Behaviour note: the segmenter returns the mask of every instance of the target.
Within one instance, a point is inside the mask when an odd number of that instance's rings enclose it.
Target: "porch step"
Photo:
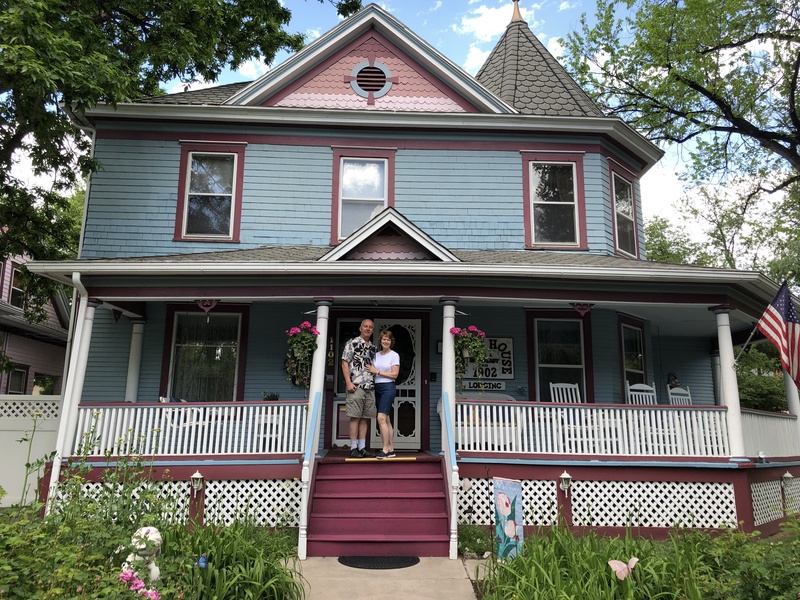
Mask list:
[[[447,556],[449,551],[449,539],[446,489],[440,461],[379,461],[361,460],[344,462],[318,464],[310,508],[307,551],[310,556],[375,555],[409,556]]]

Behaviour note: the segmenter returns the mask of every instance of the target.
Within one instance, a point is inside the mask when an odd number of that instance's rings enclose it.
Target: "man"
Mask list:
[[[369,420],[376,417],[376,410],[373,375],[368,371],[368,367],[372,365],[377,349],[371,340],[374,329],[374,322],[369,319],[364,319],[359,326],[360,335],[348,341],[344,348],[341,365],[347,391],[346,398],[346,413],[349,418],[349,432],[351,448],[349,458],[373,458],[375,455],[366,450],[366,437]]]

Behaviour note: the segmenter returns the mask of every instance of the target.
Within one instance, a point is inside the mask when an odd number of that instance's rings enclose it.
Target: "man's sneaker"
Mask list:
[[[375,454],[374,454],[370,452],[365,448],[364,448],[359,451],[360,452],[359,456],[361,457],[359,458],[375,458]]]
[[[384,454],[386,454],[385,458],[394,458],[396,457],[396,453],[392,450],[387,453]]]
[[[362,458],[362,454],[360,450],[356,448],[352,448],[354,449],[351,449],[349,454],[349,458],[358,458],[358,459]]]
[[[376,455],[377,460],[378,459],[385,459],[390,457],[391,455],[392,454],[382,451]]]

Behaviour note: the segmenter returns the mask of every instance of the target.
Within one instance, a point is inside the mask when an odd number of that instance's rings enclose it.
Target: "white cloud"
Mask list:
[[[248,61],[244,63],[239,67],[238,71],[240,74],[248,79],[256,79],[268,71],[269,68],[264,61],[263,58],[259,58]]]
[[[490,52],[491,51],[483,51],[474,44],[471,44],[465,61],[462,67],[468,72],[473,75],[476,73],[485,62]]]
[[[559,37],[552,37],[547,41],[546,46],[547,50],[556,58],[561,57],[564,52],[564,48],[562,44],[559,43]],[[540,35],[540,40],[543,39]]]
[[[309,28],[305,33],[306,42],[309,43],[315,40],[320,37],[321,33],[319,29],[313,28]]]
[[[442,7],[442,2],[441,0],[437,0],[433,6],[425,10],[420,11],[417,13],[417,17],[424,14],[431,13],[436,11]]]
[[[559,3],[558,12],[559,12],[571,9],[576,7],[578,5],[576,4],[570,4],[570,3],[566,1]]]
[[[472,9],[468,15],[462,17],[460,24],[456,23],[451,26],[452,30],[459,34],[473,36],[482,42],[489,42],[502,35],[511,20],[512,12],[508,5],[491,8],[481,4],[478,8]],[[522,16],[532,27],[533,11],[520,8]]]

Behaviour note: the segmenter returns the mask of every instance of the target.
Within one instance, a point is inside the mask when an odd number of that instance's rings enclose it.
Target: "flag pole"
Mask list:
[[[734,365],[738,364],[739,359],[744,352],[758,329],[758,325],[756,324],[751,332],[751,333],[742,347],[739,353],[736,357],[734,361]]]

